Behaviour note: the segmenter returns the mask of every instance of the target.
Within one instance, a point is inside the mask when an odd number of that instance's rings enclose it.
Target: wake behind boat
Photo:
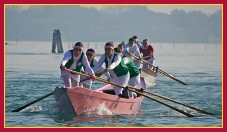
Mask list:
[[[80,87],[70,88],[55,88],[54,95],[55,98],[58,103],[61,110],[62,111],[69,113],[80,115],[89,114],[137,114],[139,111],[140,106],[142,101],[144,97],[142,96],[135,98],[122,98],[118,96],[114,95],[113,86],[109,84],[95,90]],[[139,87],[144,89],[145,90],[146,90],[146,86],[144,78],[141,77],[141,83]],[[106,112],[111,112],[109,113]]]

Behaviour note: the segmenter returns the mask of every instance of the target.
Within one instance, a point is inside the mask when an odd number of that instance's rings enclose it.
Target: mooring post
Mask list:
[[[52,46],[52,53],[55,53],[56,45],[57,38],[56,31],[55,29],[53,33]]]
[[[52,53],[56,53],[55,49],[56,51],[56,47],[57,45],[58,53],[63,53],[64,52],[63,49],[61,38],[60,30],[54,30],[53,34],[52,47]]]

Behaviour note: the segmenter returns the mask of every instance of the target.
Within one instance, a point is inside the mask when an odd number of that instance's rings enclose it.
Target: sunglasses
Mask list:
[[[74,48],[75,51],[82,51],[82,49],[80,48]]]

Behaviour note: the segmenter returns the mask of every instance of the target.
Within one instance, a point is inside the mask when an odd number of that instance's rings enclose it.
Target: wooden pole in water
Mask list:
[[[57,53],[55,51],[56,47],[56,43],[57,39],[56,31],[55,29],[53,33],[52,46],[52,53]]]
[[[61,37],[60,30],[58,30],[58,35],[57,33],[58,37],[58,53],[63,53],[63,50]]]
[[[52,47],[52,53],[56,53],[55,49],[56,51],[56,47],[57,45],[58,53],[63,53],[64,52],[63,49],[61,37],[60,30],[54,30],[53,34]]]

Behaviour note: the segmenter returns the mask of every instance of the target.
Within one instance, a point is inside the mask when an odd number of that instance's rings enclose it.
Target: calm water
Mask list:
[[[157,85],[148,90],[173,99],[186,104],[215,114],[214,116],[202,114],[185,107],[163,100],[162,101],[196,116],[192,118],[188,118],[169,108],[146,98],[142,103],[139,115],[110,115],[104,115],[100,113],[96,115],[90,115],[79,117],[75,117],[59,112],[53,96],[44,99],[28,107],[20,112],[10,112],[13,110],[39,98],[53,91],[56,86],[62,86],[63,84],[60,78],[59,64],[64,54],[51,54],[51,42],[24,42],[7,42],[10,44],[5,46],[6,84],[5,90],[6,94],[5,113],[5,126],[10,127],[29,127],[33,126],[50,127],[85,126],[91,126],[98,127],[102,126],[111,127],[123,126],[150,127],[222,127],[222,48],[221,44],[167,44],[161,43],[153,44],[156,52],[156,66],[170,74],[189,85],[183,85],[159,73],[156,81]],[[97,53],[101,55],[104,43],[86,43],[85,50],[88,46],[95,48]],[[63,42],[64,52],[71,48],[72,42]],[[105,85],[95,80],[93,87],[95,88]]]

